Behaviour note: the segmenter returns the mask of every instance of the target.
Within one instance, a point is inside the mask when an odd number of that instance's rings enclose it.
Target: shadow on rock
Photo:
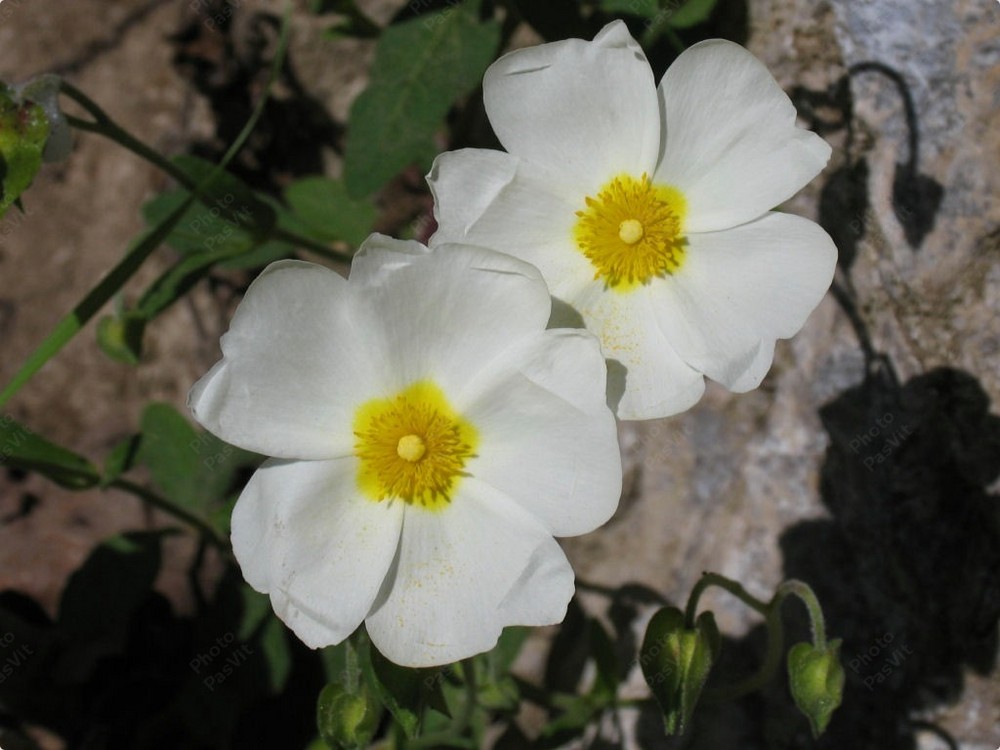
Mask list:
[[[844,638],[843,659],[847,675],[844,701],[820,747],[914,748],[914,726],[908,719],[914,712],[956,700],[962,692],[965,668],[988,675],[997,657],[997,622],[1000,617],[1000,501],[985,489],[1000,475],[1000,419],[989,414],[989,399],[975,378],[959,370],[939,368],[900,385],[885,367],[822,408],[820,416],[831,440],[821,474],[821,495],[833,519],[804,523],[790,529],[781,537],[786,576],[804,580],[815,589],[826,611],[829,631]]]

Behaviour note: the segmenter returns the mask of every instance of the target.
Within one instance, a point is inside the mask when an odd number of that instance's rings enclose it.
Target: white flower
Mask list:
[[[276,613],[309,646],[340,643],[364,621],[373,644],[390,659],[407,667],[449,663],[493,647],[503,626],[554,624],[562,619],[574,588],[572,570],[554,538],[593,531],[614,513],[621,489],[621,467],[615,421],[605,402],[605,364],[595,338],[579,330],[545,330],[551,299],[537,269],[509,256],[480,248],[450,247],[432,253],[419,244],[374,235],[354,260],[349,281],[320,266],[299,262],[272,263],[250,287],[221,343],[223,358],[194,387],[188,400],[197,421],[227,442],[270,456],[241,494],[232,516],[233,548],[247,582],[270,597]]]
[[[833,274],[837,251],[827,234],[812,221],[768,210],[792,196],[825,166],[831,149],[818,135],[795,127],[795,108],[759,60],[737,45],[720,39],[699,43],[679,56],[656,87],[650,66],[623,23],[614,21],[589,42],[572,39],[511,52],[489,67],[484,80],[485,107],[497,136],[508,152],[468,149],[439,155],[428,177],[435,199],[439,229],[430,244],[461,242],[493,247],[538,266],[554,297],[567,304],[598,337],[609,361],[609,395],[623,419],[644,419],[679,413],[697,402],[704,389],[704,374],[739,393],[757,387],[770,367],[776,339],[794,336],[825,293]]]

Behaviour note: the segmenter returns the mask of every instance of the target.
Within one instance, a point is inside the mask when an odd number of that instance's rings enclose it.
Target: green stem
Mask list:
[[[358,658],[357,647],[354,641],[355,633],[344,642],[345,647],[344,686],[345,690],[352,694],[357,692],[359,686],[360,672]]]
[[[122,490],[130,493],[152,506],[200,531],[206,540],[217,548],[224,551],[229,549],[227,544],[207,522],[142,486],[127,479],[119,478],[107,484],[108,487]]]
[[[707,588],[714,585],[727,591],[764,616],[767,630],[767,643],[764,663],[754,674],[737,683],[716,689],[706,689],[704,699],[706,703],[713,704],[729,701],[760,689],[772,680],[782,661],[784,638],[784,626],[781,617],[781,607],[786,598],[791,595],[799,597],[807,608],[812,626],[813,642],[819,648],[826,647],[825,623],[819,603],[814,593],[808,585],[798,580],[786,581],[777,588],[770,602],[765,603],[749,594],[741,584],[714,573],[705,573],[695,586],[689,598],[685,613],[686,626],[693,629],[699,597]]]
[[[799,598],[806,606],[810,620],[813,642],[815,647],[821,649],[826,648],[826,637],[825,622],[821,607],[815,594],[809,586],[801,581],[793,579],[785,582],[778,587],[774,598],[782,600],[789,595],[793,595]]]
[[[287,12],[283,22],[279,45],[265,90],[253,113],[237,138],[227,151],[222,161],[192,192],[188,199],[160,224],[148,232],[105,277],[71,312],[58,322],[55,328],[32,353],[10,382],[0,393],[0,406],[6,404],[36,373],[76,335],[97,311],[119,291],[149,256],[164,240],[192,203],[196,194],[201,194],[224,169],[243,145],[258,121],[280,69],[287,45],[289,26],[289,18]],[[75,98],[89,112],[95,116],[95,123],[110,122],[110,118],[93,102],[70,84],[65,84],[68,95]],[[123,146],[129,147],[142,144],[130,138]]]
[[[203,202],[211,204],[211,197],[204,194],[193,180],[172,162],[119,126],[94,102],[85,94],[67,82],[63,82],[62,87],[63,92],[86,109],[94,118],[93,122],[72,116],[67,116],[67,122],[78,129],[100,135],[113,141],[152,164],[167,174],[180,185],[197,196]],[[273,239],[282,240],[332,261],[350,264],[351,256],[337,252],[323,244],[290,230],[274,227],[270,233]],[[222,209],[226,219],[238,225],[228,209]]]
[[[696,584],[689,597],[685,611],[685,626],[694,629],[698,602],[702,593],[709,587],[714,585],[727,591],[756,611],[766,616],[770,605],[749,594],[742,585],[718,574],[705,572]]]

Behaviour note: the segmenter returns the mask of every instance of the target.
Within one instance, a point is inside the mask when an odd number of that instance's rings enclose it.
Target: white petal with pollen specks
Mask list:
[[[659,286],[652,298],[661,328],[686,362],[726,386],[740,391],[756,387],[769,368],[775,339],[794,336],[824,295],[832,280],[837,254],[831,238],[816,223],[790,214],[772,213],[752,223],[721,232],[690,235],[685,262],[679,271]]]
[[[382,368],[372,356],[371,340],[378,332],[350,292],[347,281],[333,271],[314,264],[284,261],[270,265],[250,286],[221,342],[223,357],[193,388],[187,401],[195,417],[204,427],[231,444],[266,455],[289,458],[322,459],[351,454],[354,438],[350,428],[355,401],[368,393]]]
[[[637,175],[654,169],[660,140],[658,103],[652,72],[639,46],[620,21],[607,25],[592,42],[571,39],[510,52],[489,67],[484,78],[484,100],[489,119],[502,145],[512,154],[574,178],[583,195],[591,194],[619,171]]]
[[[665,150],[656,171],[656,181],[679,187],[687,201],[686,232],[703,232],[724,229],[755,219],[794,195],[823,169],[831,155],[831,147],[816,134],[795,126],[796,109],[763,64],[741,46],[722,40],[705,40],[688,49],[673,63],[661,81],[659,91],[666,128]]]
[[[349,458],[330,461],[268,461],[255,473],[238,500],[232,515],[232,540],[234,552],[248,583],[259,591],[269,594],[276,613],[304,643],[315,648],[338,643],[352,633],[367,615],[381,587],[398,548],[403,515],[403,502],[372,502],[356,492],[357,460]]]
[[[649,419],[672,415],[686,410],[699,400],[704,390],[703,376],[680,357],[660,330],[649,298],[656,281],[652,285],[624,293],[607,290],[600,282],[593,283],[575,299],[567,300],[582,315],[588,329],[599,338],[605,358],[609,361],[608,384],[609,403],[621,419]]]
[[[373,644],[388,658],[401,666],[419,667],[446,664],[492,648],[504,626],[522,624],[551,624],[561,620],[573,591],[573,573],[561,550],[538,521],[501,493],[472,478],[464,479],[449,507],[435,513],[416,507],[407,508],[398,560],[365,624]],[[527,583],[531,586],[531,599],[516,589]],[[537,578],[527,569],[529,565],[538,570]]]

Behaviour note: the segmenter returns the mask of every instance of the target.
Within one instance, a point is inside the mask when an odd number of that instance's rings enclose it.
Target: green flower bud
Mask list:
[[[674,607],[659,610],[651,620],[647,628],[640,655],[640,662],[646,681],[662,709],[666,734],[683,734],[688,725],[703,687],[720,648],[720,637],[712,612],[704,612],[699,616],[693,629],[686,628],[683,611]]]
[[[50,123],[42,106],[29,101],[20,102],[15,91],[0,83],[0,219],[30,185],[42,165],[42,153],[50,132]]]
[[[339,684],[334,683],[326,686],[320,694],[317,705],[317,724],[320,735],[328,747],[338,750],[355,750],[366,747],[372,740],[380,722],[382,710],[379,701],[363,683],[355,692],[350,692]]]
[[[835,710],[841,703],[845,676],[839,657],[841,639],[832,641],[824,648],[819,648],[808,642],[798,643],[790,649],[788,656],[788,670],[791,693],[798,708],[809,720],[814,737],[819,737],[825,730]]]

